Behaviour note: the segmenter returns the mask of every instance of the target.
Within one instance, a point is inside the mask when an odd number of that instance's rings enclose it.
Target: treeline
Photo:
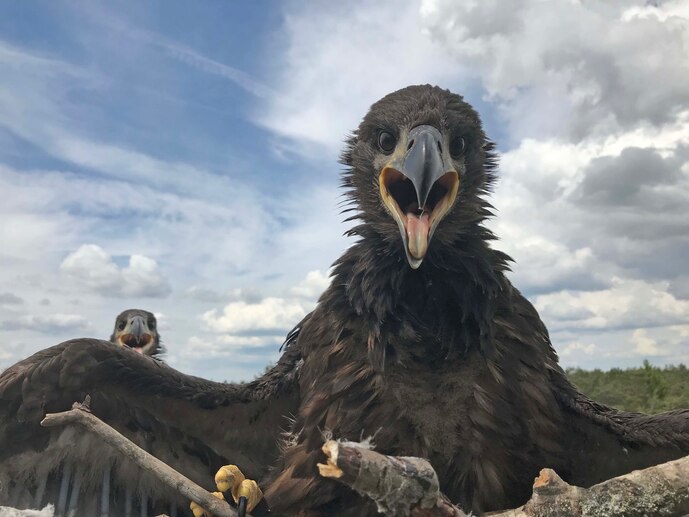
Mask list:
[[[597,370],[588,371],[577,368],[570,368],[565,371],[572,382],[585,394],[596,401],[622,410],[647,413],[656,413],[674,409],[689,408],[689,369],[683,364],[676,366],[654,367],[646,359],[641,367],[626,369],[614,368],[608,371]]]

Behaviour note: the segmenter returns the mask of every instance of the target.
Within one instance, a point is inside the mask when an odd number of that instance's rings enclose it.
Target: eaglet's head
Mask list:
[[[417,269],[426,258],[468,235],[490,214],[488,205],[481,197],[489,188],[493,180],[494,157],[491,153],[493,146],[486,138],[477,112],[458,95],[434,86],[424,85],[408,87],[389,94],[374,104],[349,141],[341,161],[350,168],[344,174],[344,184],[359,211],[356,216],[364,221],[365,225],[354,230],[360,234],[368,228],[397,252],[405,254],[410,268]]]
[[[116,319],[114,329],[109,341],[121,346],[129,348],[144,355],[151,356],[157,356],[161,351],[160,336],[157,329],[157,322],[154,314],[145,310],[137,309],[128,309],[119,314]]]

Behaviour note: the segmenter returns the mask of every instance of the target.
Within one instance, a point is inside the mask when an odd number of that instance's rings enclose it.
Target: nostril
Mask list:
[[[442,145],[440,141],[438,141],[437,144],[438,149],[441,154],[442,154],[443,150],[442,149]]]
[[[413,140],[410,140],[407,147],[407,151],[409,151],[413,146],[415,142],[415,140],[411,139]]]

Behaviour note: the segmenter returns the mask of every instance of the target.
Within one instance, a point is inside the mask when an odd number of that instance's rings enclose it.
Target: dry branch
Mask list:
[[[559,509],[558,515],[601,517],[616,515],[633,516],[651,516],[679,517],[689,515],[689,456],[683,458],[637,471],[602,482],[587,489],[569,485],[564,481],[551,469],[542,469],[539,476],[535,481],[532,497],[526,504],[518,509],[491,514],[494,517],[544,517],[553,515],[553,509]]]
[[[219,517],[233,517],[237,515],[236,511],[226,502],[219,499],[160,460],[145,451],[91,413],[89,406],[90,400],[88,395],[83,403],[74,403],[71,410],[59,413],[47,414],[40,424],[45,427],[49,427],[69,425],[78,425],[95,434],[122,454],[142,468],[150,472],[162,482],[186,498],[197,503],[213,515]]]
[[[328,460],[326,464],[318,464],[319,470],[322,476],[334,479],[373,499],[376,503],[380,512],[389,515],[424,517],[463,517],[467,514],[451,504],[440,492],[437,474],[427,460],[413,457],[395,457],[383,455],[372,450],[368,446],[353,442],[340,442],[329,439],[322,448]]]
[[[689,456],[683,458],[611,479],[586,489],[567,484],[552,469],[543,469],[535,482],[531,499],[522,507],[512,510],[491,513],[491,517],[515,517],[588,516],[593,517],[658,515],[666,517],[685,516],[689,514]],[[364,444],[328,440],[323,447],[328,463],[319,465],[320,475],[336,480],[373,499],[382,513],[417,517],[461,517],[466,515],[439,491],[436,473],[427,461],[419,458],[393,457],[377,453]]]

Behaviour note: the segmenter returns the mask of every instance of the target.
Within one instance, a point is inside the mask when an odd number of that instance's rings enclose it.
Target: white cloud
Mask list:
[[[598,291],[566,291],[536,296],[535,305],[545,322],[555,330],[639,328],[645,326],[676,325],[689,320],[689,301],[676,299],[668,290],[668,282],[649,283],[641,280],[612,278],[612,288]]]
[[[219,298],[224,299],[230,294],[235,299],[222,308],[207,311],[200,316],[202,329],[205,333],[192,336],[182,350],[178,352],[180,364],[187,364],[210,371],[215,367],[207,360],[214,357],[231,357],[231,364],[225,374],[234,379],[249,379],[246,368],[237,365],[252,363],[263,368],[267,361],[275,361],[279,354],[279,349],[287,333],[310,311],[314,308],[317,299],[329,283],[329,276],[318,270],[308,272],[305,277],[295,285],[285,289],[285,297],[269,297],[257,299],[247,299],[242,292],[227,293]],[[241,295],[246,299],[238,299]]]
[[[247,332],[288,330],[299,322],[306,314],[306,307],[300,301],[273,297],[268,297],[257,303],[235,302],[226,305],[220,313],[216,308],[206,312],[201,316],[204,329],[212,332],[233,334]]]
[[[424,0],[421,9],[422,24],[426,32],[450,51],[460,64],[471,66],[480,74],[488,95],[504,105],[506,115],[511,122],[513,137],[559,135],[577,139],[586,135],[607,133],[645,121],[655,124],[671,121],[677,107],[689,101],[689,92],[685,87],[689,74],[686,50],[689,39],[689,17],[680,0],[640,9],[636,1],[608,2],[562,2],[546,4],[531,0],[456,2],[452,0]]]
[[[168,281],[162,275],[155,260],[141,255],[130,255],[128,266],[121,268],[114,263],[111,256],[100,247],[93,244],[85,244],[66,257],[60,265],[60,271],[68,278],[76,281],[85,287],[102,295],[116,297],[164,297],[170,294],[171,288]]]
[[[581,354],[591,356],[597,352],[598,352],[598,347],[593,343],[589,343],[587,344],[579,342],[574,342],[566,345],[560,349],[559,354],[560,356],[565,357]]]
[[[608,285],[612,276],[637,276],[655,278],[672,278],[685,272],[683,257],[689,250],[689,227],[684,223],[689,217],[689,157],[684,150],[689,143],[689,112],[684,112],[675,122],[659,128],[636,129],[603,139],[592,138],[575,144],[556,141],[527,139],[501,157],[501,181],[492,200],[498,211],[498,217],[489,223],[501,240],[497,245],[516,259],[513,278],[517,285],[528,292],[546,292],[568,287],[572,289],[596,289]]]
[[[330,278],[329,274],[325,274],[318,270],[310,271],[302,281],[291,289],[291,293],[295,296],[312,300],[318,299],[330,284]]]
[[[257,116],[257,120],[276,134],[295,140],[312,154],[321,155],[323,145],[332,155],[338,151],[347,132],[355,128],[370,105],[385,94],[408,85],[428,82],[461,85],[466,84],[468,74],[461,64],[447,58],[447,54],[421,27],[418,2],[401,2],[382,1],[373,3],[368,2],[291,4],[284,26],[284,48],[276,62],[272,64],[273,89],[277,91]]]
[[[386,93],[410,84],[435,83],[465,94],[482,84],[488,100],[501,107],[503,116],[509,121],[510,140],[518,143],[523,137],[561,137],[579,139],[592,135],[600,137],[645,123],[656,125],[673,121],[678,108],[689,101],[689,91],[684,87],[689,77],[689,64],[685,58],[689,32],[689,17],[680,0],[639,10],[636,1],[609,3],[563,2],[548,5],[532,0],[458,2],[451,0],[426,0],[401,4],[391,1],[334,6],[328,2],[291,5],[284,25],[283,48],[272,66],[276,93],[256,119],[277,134],[294,139],[314,153],[309,143],[325,145],[332,151],[338,149],[346,131],[353,129],[368,106]]]
[[[640,355],[647,356],[656,356],[662,354],[656,341],[650,337],[645,329],[636,329],[632,334],[631,341],[634,346],[634,352]]]
[[[268,297],[260,299],[232,301],[220,310],[216,309],[209,310],[201,315],[204,330],[212,332],[230,334],[229,339],[238,343],[242,341],[232,334],[260,333],[260,338],[273,331],[278,331],[276,335],[280,335],[284,337],[285,333],[295,326],[315,305],[316,301],[329,284],[329,276],[318,270],[308,272],[300,282],[288,289],[289,296],[283,297]]]

